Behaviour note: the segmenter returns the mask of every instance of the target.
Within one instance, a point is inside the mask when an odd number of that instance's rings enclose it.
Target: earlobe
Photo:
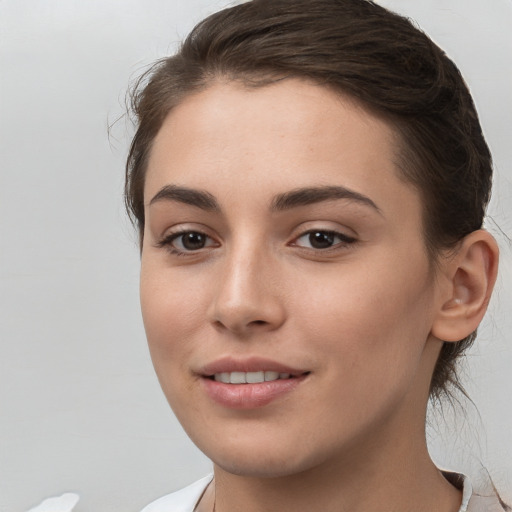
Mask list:
[[[450,256],[444,265],[443,274],[448,281],[445,294],[441,299],[441,305],[434,321],[431,332],[438,339],[449,342],[456,342],[466,337],[476,330],[486,311],[495,282],[497,274],[499,251],[497,244],[493,237],[486,230],[478,230],[471,233],[464,238],[455,254]]]

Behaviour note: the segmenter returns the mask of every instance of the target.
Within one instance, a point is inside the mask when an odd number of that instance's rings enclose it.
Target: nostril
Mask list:
[[[270,300],[266,297],[260,299],[256,298],[246,297],[242,300],[233,300],[228,296],[217,298],[212,303],[208,313],[210,321],[217,329],[225,329],[240,334],[253,330],[257,331],[269,329],[270,330],[279,328],[285,320],[285,312],[281,303],[277,300]]]

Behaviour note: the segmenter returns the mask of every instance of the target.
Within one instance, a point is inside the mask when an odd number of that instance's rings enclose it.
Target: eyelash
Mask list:
[[[307,250],[318,252],[325,253],[332,250],[333,251],[346,248],[357,241],[356,238],[352,237],[340,232],[332,230],[324,229],[310,229],[298,236],[291,245],[300,247]],[[313,235],[316,234],[320,234],[326,237],[336,238],[340,241],[326,248],[315,248],[313,247],[309,248],[303,247],[297,244],[297,241],[304,237]]]
[[[197,254],[202,250],[210,246],[200,248],[196,250],[183,250],[176,248],[173,244],[176,240],[180,238],[190,234],[199,235],[206,238],[208,240],[214,240],[204,232],[197,230],[184,229],[170,234],[166,236],[156,243],[157,248],[164,248],[171,254],[177,256],[189,256]]]
[[[319,253],[327,253],[331,251],[342,250],[355,243],[357,239],[337,231],[325,229],[311,229],[302,233],[292,241],[289,245],[293,247],[298,247],[304,250]],[[187,235],[198,235],[203,237],[207,240],[213,241],[212,237],[201,231],[197,230],[189,230],[185,229],[169,234],[156,243],[157,248],[165,248],[171,255],[184,257],[196,255],[205,249],[219,245],[216,243],[204,246],[197,249],[183,250],[176,248],[173,244],[176,240]],[[298,244],[297,241],[304,237],[313,235],[320,234],[325,237],[329,237],[340,240],[327,248],[304,247]]]

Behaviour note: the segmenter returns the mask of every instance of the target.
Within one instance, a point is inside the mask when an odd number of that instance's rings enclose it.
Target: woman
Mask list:
[[[143,512],[168,511],[392,511],[482,511],[507,509],[497,496],[473,496],[470,483],[460,475],[439,472],[428,454],[425,438],[426,403],[457,388],[456,360],[473,341],[490,297],[497,273],[498,249],[492,236],[481,228],[491,186],[492,163],[470,95],[454,63],[407,20],[365,0],[255,0],[217,13],[196,26],[177,55],[161,61],[139,82],[133,96],[138,125],[127,163],[126,202],[140,233],[142,312],[153,362],[166,397],[189,436],[214,463],[214,475],[148,506]]]

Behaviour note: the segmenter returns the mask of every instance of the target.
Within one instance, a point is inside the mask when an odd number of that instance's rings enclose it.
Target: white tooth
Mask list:
[[[216,374],[216,381],[218,375],[218,380],[223,383],[228,384],[230,383],[230,374],[226,372],[222,372],[224,373]]]
[[[265,381],[265,373],[262,371],[258,371],[256,372],[247,372],[246,375],[246,382],[249,383],[260,383]]]
[[[245,372],[231,372],[230,375],[230,383],[233,384],[245,384],[246,382],[246,376]]]
[[[279,378],[282,379],[286,379],[290,378],[290,374],[288,373],[279,373]]]
[[[270,371],[265,371],[264,373],[264,377],[265,381],[273,381],[278,379],[279,378],[279,374],[278,372]]]

